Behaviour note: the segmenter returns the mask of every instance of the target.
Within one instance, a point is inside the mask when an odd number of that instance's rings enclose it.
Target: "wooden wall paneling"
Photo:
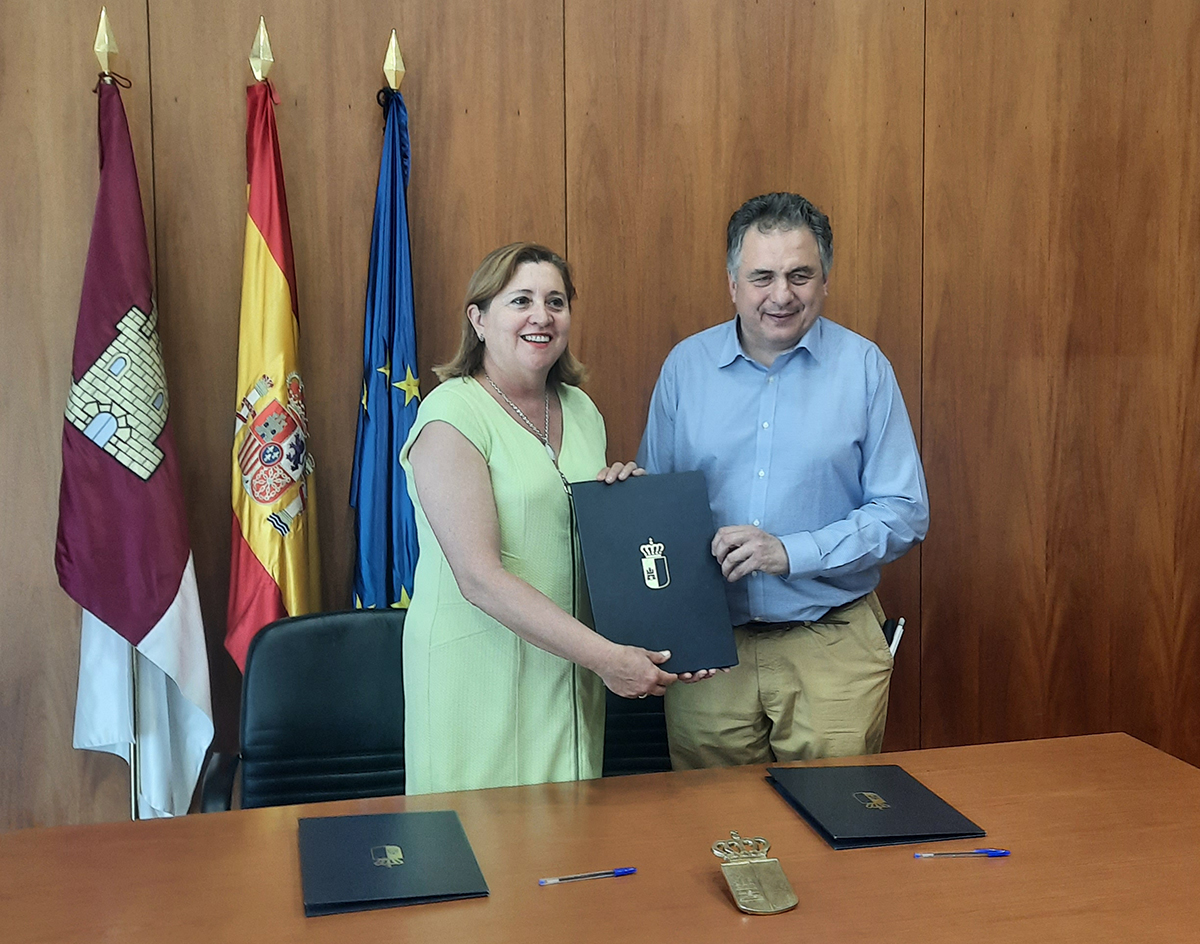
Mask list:
[[[1178,237],[1182,130],[1195,122],[1183,112],[1184,97],[1164,92],[1180,60],[1166,51],[1196,32],[1193,6],[1163,1],[1133,9],[1114,1],[961,6],[939,0],[927,5],[925,301],[925,447],[932,497],[947,517],[924,549],[923,746],[1128,728],[1166,746],[1169,710],[1185,667],[1177,572],[1180,502],[1185,482],[1180,441],[1184,396],[1194,397],[1194,351],[1180,355],[1179,342],[1195,335],[1195,309],[1183,310],[1178,269],[1196,273],[1195,245],[1188,256]],[[1197,537],[1182,535],[1185,554]]]
[[[184,489],[189,508],[189,529],[208,644],[217,747],[230,751],[236,744],[241,676],[223,648],[231,534],[231,455],[242,259],[246,213],[245,86],[253,80],[247,61],[258,14],[233,3],[173,4],[150,3],[150,32],[154,71],[157,280],[160,331],[172,395],[172,410]],[[310,361],[303,282],[300,290],[302,365]],[[277,82],[293,71],[286,42],[272,76]],[[273,48],[278,46],[284,19],[266,10]],[[295,168],[297,155],[283,154],[285,174]],[[289,193],[291,214],[296,213],[295,198]]]
[[[1162,740],[1163,749],[1200,765],[1200,636],[1195,630],[1200,624],[1200,497],[1197,479],[1200,468],[1200,280],[1195,267],[1200,255],[1200,98],[1200,30],[1194,25],[1178,34],[1187,38],[1188,47],[1182,62],[1182,111],[1188,118],[1178,126],[1183,137],[1178,210],[1180,251],[1175,271],[1178,310],[1176,352],[1182,395],[1180,445],[1175,476],[1180,509],[1175,524],[1174,542],[1177,552],[1174,563],[1173,588],[1178,604],[1176,637],[1173,642],[1173,687],[1167,711],[1170,723]]]
[[[159,202],[160,297],[168,366],[187,381],[173,381],[179,443],[193,509],[191,525],[212,664],[219,745],[235,744],[240,678],[223,648],[230,534],[230,454],[245,204],[245,87],[253,79],[246,61],[260,11],[266,18],[276,62],[270,76],[282,97],[277,113],[295,253],[307,398],[317,467],[317,496],[325,608],[348,606],[354,544],[348,495],[361,376],[362,329],[370,235],[383,126],[375,95],[383,83],[382,62],[391,28],[396,27],[408,72],[402,88],[409,110],[413,155],[409,202],[421,373],[425,392],[432,388],[431,364],[448,358],[458,340],[457,310],[470,273],[488,250],[523,237],[564,244],[561,6],[544,0],[525,0],[502,7],[470,0],[433,4],[398,2],[383,8],[358,0],[341,4],[332,19],[326,4],[273,2],[253,9],[236,0],[217,3],[153,4],[151,20],[155,67],[155,147]]]
[[[632,457],[639,442],[653,385],[664,356],[679,339],[732,316],[724,271],[724,233],[729,214],[756,193],[787,189],[804,193],[831,216],[836,244],[828,314],[877,341],[894,364],[919,434],[921,367],[921,155],[923,14],[921,4],[848,2],[731,4],[714,2],[619,3],[569,0],[565,3],[568,250],[580,287],[574,344],[591,371],[589,390],[609,422],[610,459]],[[887,572],[882,592],[889,610],[908,617],[908,635],[894,677],[888,747],[917,746],[920,636],[919,561],[914,553]]]
[[[1048,684],[1042,676],[1042,633],[1050,618],[1046,603],[1046,484],[1050,477],[1049,366],[1063,345],[1050,336],[1048,291],[1049,110],[1042,97],[1053,81],[1052,30],[1027,6],[1019,19],[998,8],[961,11],[949,4],[927,3],[926,57],[924,329],[924,452],[932,505],[943,510],[940,526],[925,544],[923,559],[923,747],[998,736],[1000,730],[1031,737],[1044,720]]]
[[[98,183],[97,98],[91,93],[100,71],[92,49],[101,7],[60,2],[8,5],[0,38],[0,161],[7,179],[0,193],[0,318],[5,343],[0,344],[0,434],[7,445],[0,467],[0,615],[0,829],[107,820],[128,816],[128,766],[114,756],[71,748],[79,653],[80,610],[59,587],[54,565],[63,414],[70,382],[74,333]],[[121,53],[111,67],[132,80],[132,88],[122,91],[140,174],[147,224],[152,226],[150,125],[145,4],[114,0],[106,4]]]
[[[589,388],[608,418],[613,455],[633,455],[660,360],[677,340],[730,314],[722,268],[727,215],[748,195],[774,189],[799,189],[832,215],[837,242],[829,315],[878,340],[895,366],[922,441],[934,512],[929,546],[887,569],[882,592],[889,610],[911,617],[894,678],[889,748],[1122,728],[1196,763],[1200,758],[1200,647],[1192,630],[1200,616],[1200,299],[1198,15],[1189,0],[987,5],[765,1],[761,4],[563,2],[342,4],[334,20],[322,4],[108,3],[132,89],[125,92],[157,272],[159,311],[212,662],[220,745],[235,743],[239,679],[222,646],[229,546],[229,459],[244,216],[245,63],[259,11],[270,25],[298,275],[306,370],[317,458],[326,605],[346,600],[353,545],[347,504],[370,220],[379,150],[378,68],[391,26],[401,33],[414,154],[410,203],[423,386],[457,343],[457,311],[469,272],[490,248],[523,237],[566,248],[580,281],[574,343],[594,374]],[[58,587],[52,564],[62,413],[96,183],[94,10],[55,1],[13,11],[0,38],[0,158],[16,184],[0,193],[0,313],[5,333],[0,428],[13,447],[0,465],[0,569],[0,828],[124,818],[128,770],[117,758],[70,749],[78,653],[78,611]]]
[[[404,54],[409,73],[402,88],[410,111],[414,171],[409,193],[420,368],[423,392],[437,384],[431,368],[451,358],[459,343],[461,309],[468,279],[488,251],[518,240],[534,240],[562,252],[566,243],[563,93],[563,12],[561,0],[515,0],[505,5],[469,0],[430,4],[410,0],[405,5]]]
[[[1114,491],[1130,499],[1115,503],[1114,540],[1116,583],[1105,588],[1112,621],[1112,725],[1194,763],[1200,763],[1200,648],[1196,630],[1200,614],[1200,290],[1200,27],[1200,7],[1185,0],[1162,0],[1148,6],[1121,11],[1109,28],[1088,37],[1084,53],[1096,79],[1097,101],[1089,102],[1088,123],[1099,130],[1078,146],[1111,152],[1112,169],[1103,199],[1109,204],[1112,264],[1094,293],[1114,298],[1114,310],[1103,327],[1120,340],[1104,353],[1116,356],[1116,369],[1104,381],[1115,386],[1119,405]]]

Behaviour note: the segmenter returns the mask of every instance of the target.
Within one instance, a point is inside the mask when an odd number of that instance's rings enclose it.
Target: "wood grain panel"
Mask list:
[[[0,189],[0,319],[4,340],[0,347],[0,437],[6,443],[0,474],[0,666],[0,830],[35,825],[115,819],[128,814],[128,768],[119,758],[71,748],[79,653],[79,609],[59,587],[53,563],[64,407],[71,378],[71,358],[84,268],[99,178],[95,86],[99,69],[92,51],[100,7],[58,2],[7,5],[0,38],[0,160],[7,181]],[[143,3],[115,0],[107,8],[122,53],[111,65],[134,83],[123,95],[140,174],[147,221],[151,219],[150,129],[146,10]]]
[[[1143,716],[1130,723],[1130,730],[1148,730],[1148,722],[1162,724],[1156,739],[1167,750],[1200,766],[1200,636],[1194,629],[1200,625],[1200,557],[1200,419],[1200,274],[1197,270],[1200,253],[1200,24],[1193,22],[1190,28],[1175,35],[1186,36],[1187,50],[1182,60],[1180,87],[1176,93],[1188,120],[1177,125],[1182,159],[1179,174],[1178,232],[1179,264],[1174,267],[1178,309],[1174,352],[1182,404],[1179,449],[1174,474],[1174,489],[1180,505],[1172,537],[1176,549],[1171,588],[1179,607],[1168,659],[1171,695],[1165,701],[1165,720]],[[1127,690],[1124,677],[1117,682],[1118,691],[1140,707],[1145,703],[1145,693]],[[1164,267],[1163,276],[1170,277],[1170,267]]]
[[[155,154],[159,197],[160,305],[168,366],[186,378],[173,397],[188,492],[198,577],[208,630],[220,745],[235,743],[240,678],[222,647],[228,581],[230,456],[245,197],[245,86],[253,80],[246,60],[260,11],[265,15],[276,60],[271,76],[282,98],[277,114],[294,241],[307,398],[313,433],[325,607],[347,607],[354,545],[348,495],[361,375],[363,307],[383,120],[374,96],[383,83],[382,61],[391,27],[397,28],[408,71],[403,87],[410,114],[413,155],[410,203],[420,362],[426,391],[432,387],[431,365],[450,356],[458,338],[457,310],[469,274],[487,250],[522,237],[564,244],[561,6],[548,0],[526,0],[501,6],[466,0],[436,4],[397,1],[384,10],[363,0],[342,3],[332,21],[326,4],[273,2],[251,8],[240,1],[152,4],[151,26],[155,69]]]
[[[1174,0],[1131,11],[1088,52],[1103,80],[1098,83],[1101,97],[1120,104],[1120,116],[1106,115],[1106,102],[1089,103],[1089,118],[1106,132],[1097,145],[1113,150],[1113,273],[1100,288],[1116,299],[1112,331],[1136,313],[1124,332],[1148,336],[1134,358],[1122,358],[1117,371],[1120,402],[1116,492],[1132,496],[1112,530],[1133,535],[1132,545],[1116,560],[1121,576],[1113,598],[1139,601],[1134,622],[1114,618],[1112,649],[1112,725],[1200,765],[1200,582],[1200,215],[1200,7],[1185,0]]]
[[[1200,481],[1200,9],[1190,0],[1011,0],[1007,5],[816,0],[813,4],[549,0],[341,3],[333,20],[322,3],[107,3],[133,88],[125,93],[157,270],[160,318],[212,662],[219,745],[235,743],[240,679],[222,647],[229,536],[229,460],[244,211],[245,60],[260,11],[266,15],[275,47],[280,129],[295,241],[306,370],[317,460],[326,606],[345,604],[353,549],[348,496],[369,235],[382,120],[374,100],[389,28],[397,26],[404,49],[414,157],[410,204],[423,384],[457,343],[457,308],[470,270],[494,245],[529,237],[567,251],[579,278],[575,347],[593,371],[589,389],[608,418],[613,457],[634,454],[661,359],[678,339],[729,316],[723,269],[723,226],[735,206],[756,192],[797,189],[830,213],[837,238],[829,315],[878,341],[895,366],[922,441],[934,513],[929,545],[888,568],[881,591],[889,611],[910,619],[897,664],[887,745],[891,748],[1122,729],[1200,763]],[[10,445],[0,471],[0,718],[0,829],[125,817],[128,769],[116,758],[70,749],[78,652],[78,611],[58,588],[52,560],[63,402],[96,185],[94,10],[57,1],[11,8],[0,33],[0,160],[14,184],[0,192],[1,434]]]
[[[1176,64],[1195,58],[1198,17],[1194,4],[1164,1],[1131,7],[1116,1],[962,5],[937,0],[928,4],[925,243],[925,456],[932,500],[946,515],[924,550],[923,744],[930,745],[1126,729],[1195,760],[1200,742],[1185,733],[1185,698],[1196,695],[1197,651],[1184,631],[1197,591],[1181,578],[1180,563],[1197,560],[1195,509],[1185,503],[1196,482],[1195,440],[1180,437],[1196,402],[1195,203],[1182,213],[1183,181],[1194,181],[1196,76],[1180,84]]]
[[[731,4],[712,1],[643,4],[566,0],[567,181],[569,252],[579,280],[575,344],[593,374],[588,388],[608,420],[611,459],[632,457],[639,442],[653,385],[665,354],[682,338],[732,316],[724,268],[725,225],[745,198],[779,189],[802,192],[830,215],[834,230],[835,258],[827,313],[878,342],[894,364],[918,433],[920,400],[922,11],[920,4],[839,2]],[[890,568],[882,591],[888,610],[908,617],[909,633],[894,681],[888,747],[917,746],[920,624],[917,554]]]

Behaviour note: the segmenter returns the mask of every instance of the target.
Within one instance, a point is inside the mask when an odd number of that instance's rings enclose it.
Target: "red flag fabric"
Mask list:
[[[169,407],[137,172],[126,116],[118,87],[109,79],[99,83],[100,183],[84,278],[72,365],[72,381],[65,414],[56,564],[61,586],[83,609],[79,695],[76,708],[75,747],[110,751],[129,759],[129,744],[137,739],[140,759],[139,805],[144,816],[186,813],[213,730],[207,658]],[[138,694],[132,697],[132,645],[138,654]]]

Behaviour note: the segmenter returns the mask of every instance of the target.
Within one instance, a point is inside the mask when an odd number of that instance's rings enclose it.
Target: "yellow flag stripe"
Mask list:
[[[290,289],[283,273],[254,221],[247,216],[239,340],[238,395],[254,397],[252,388],[265,373],[275,383],[270,393],[283,403],[287,402],[286,377],[298,368],[298,323],[292,311]],[[298,616],[317,607],[319,599],[318,549],[314,502],[314,476],[308,478],[307,508],[290,523],[291,533],[283,537],[269,521],[269,514],[282,511],[296,496],[296,488],[288,489],[272,504],[259,504],[244,490],[237,455],[250,429],[245,425],[236,433],[233,448],[232,503],[245,541],[279,587],[287,613]]]

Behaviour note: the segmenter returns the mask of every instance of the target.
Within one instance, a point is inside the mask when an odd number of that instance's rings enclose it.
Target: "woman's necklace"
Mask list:
[[[557,465],[557,459],[549,440],[549,389],[547,385],[544,395],[544,431],[539,430],[519,407],[505,394],[485,371],[484,375],[490,385],[519,418],[542,443],[551,461]]]

